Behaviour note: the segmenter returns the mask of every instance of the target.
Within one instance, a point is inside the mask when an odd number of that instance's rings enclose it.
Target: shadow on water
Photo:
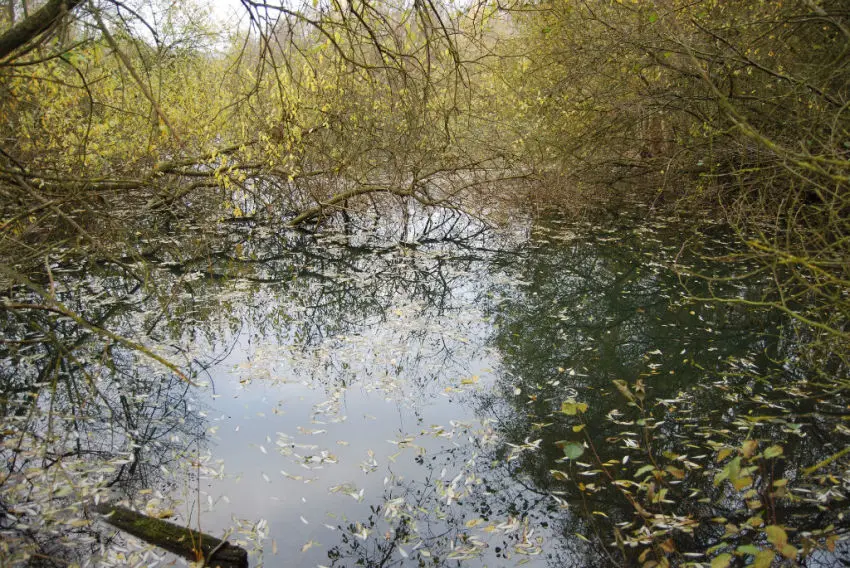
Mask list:
[[[4,298],[23,307],[3,310],[0,376],[4,417],[1,449],[7,465],[0,480],[4,555],[12,561],[59,565],[70,560],[145,565],[160,558],[159,552],[105,530],[87,511],[96,500],[122,501],[153,516],[170,517],[262,551],[266,564],[360,566],[423,565],[657,565],[729,559],[742,563],[781,550],[776,526],[809,566],[842,561],[837,535],[846,530],[841,470],[828,465],[806,476],[803,471],[846,446],[846,402],[801,366],[794,330],[774,314],[687,299],[675,266],[724,276],[747,268],[706,260],[732,250],[734,240],[722,226],[696,231],[680,224],[617,219],[591,223],[552,219],[529,224],[518,233],[499,233],[451,210],[428,215],[406,214],[402,222],[354,220],[309,235],[241,223],[201,240],[194,231],[139,243],[118,264],[54,260],[50,274],[56,301],[85,318],[86,326],[50,309],[49,303],[17,288]],[[194,387],[103,332],[104,328],[134,340],[188,370]],[[760,295],[757,283],[713,282],[710,293],[743,298]],[[705,279],[684,281],[695,296],[710,294]],[[815,544],[832,553],[803,554]]]

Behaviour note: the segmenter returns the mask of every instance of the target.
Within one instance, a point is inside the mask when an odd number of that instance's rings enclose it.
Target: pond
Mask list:
[[[801,473],[844,448],[849,430],[840,421],[847,403],[819,386],[797,354],[798,329],[775,314],[711,300],[760,298],[760,282],[730,278],[749,269],[745,261],[729,261],[737,239],[723,226],[615,215],[589,220],[516,219],[511,229],[495,229],[448,209],[306,233],[239,224],[223,230],[194,227],[150,241],[139,240],[133,253],[107,262],[54,259],[49,284],[57,304],[83,318],[43,309],[23,290],[14,290],[9,300],[34,307],[5,314],[2,371],[4,418],[3,535],[8,558],[48,564],[53,558],[92,564],[151,565],[182,561],[108,528],[87,512],[94,501],[121,501],[151,516],[166,517],[250,548],[254,566],[565,566],[709,563],[725,554],[745,562],[805,552],[806,542],[824,544],[819,528],[844,525],[842,484]],[[827,564],[848,558],[838,538],[810,558]],[[186,380],[150,358],[155,354],[185,370]],[[786,543],[776,534],[779,526],[797,527]]]

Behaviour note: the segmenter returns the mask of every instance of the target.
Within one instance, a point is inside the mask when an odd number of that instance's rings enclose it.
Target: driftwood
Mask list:
[[[94,510],[104,516],[103,520],[119,529],[168,551],[194,561],[202,557],[207,562],[203,565],[212,568],[248,568],[248,556],[246,550],[206,534],[163,520],[150,517],[121,506],[106,504],[95,505]]]

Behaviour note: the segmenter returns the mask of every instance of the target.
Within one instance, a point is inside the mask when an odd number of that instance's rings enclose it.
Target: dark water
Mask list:
[[[63,317],[33,309],[23,318],[7,315],[3,364],[6,476],[2,489],[4,506],[13,505],[2,530],[13,551],[35,542],[50,555],[88,562],[145,565],[174,562],[153,549],[86,523],[85,505],[96,499],[124,500],[140,510],[175,519],[255,550],[254,564],[272,566],[514,566],[630,565],[665,556],[674,564],[709,561],[726,552],[744,562],[761,549],[772,550],[764,525],[795,526],[795,546],[829,523],[840,523],[841,484],[806,483],[799,471],[841,450],[846,430],[827,417],[844,413],[842,400],[825,395],[796,360],[794,330],[775,315],[694,297],[759,298],[761,283],[724,279],[747,270],[746,264],[710,260],[734,251],[734,236],[722,227],[612,217],[592,222],[540,221],[497,232],[453,212],[441,212],[403,227],[388,223],[365,229],[309,235],[242,226],[204,240],[187,235],[137,244],[146,262],[54,265],[59,299],[99,328],[112,328],[192,372],[193,387],[137,352]],[[744,474],[727,466],[747,440],[757,441],[759,452],[779,442],[782,455],[743,456]],[[775,492],[787,478],[803,489],[793,498]],[[753,480],[734,492],[719,472]],[[829,564],[840,558],[816,553],[807,562]],[[715,280],[684,276],[695,270]]]

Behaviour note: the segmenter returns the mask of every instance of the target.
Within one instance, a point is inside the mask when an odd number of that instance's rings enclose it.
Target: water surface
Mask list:
[[[633,563],[641,548],[617,546],[618,539],[653,542],[655,529],[604,477],[631,479],[658,455],[671,461],[650,501],[664,519],[750,516],[707,475],[720,448],[777,432],[792,436],[784,452],[798,463],[814,463],[841,448],[819,420],[786,419],[788,391],[774,387],[795,380],[794,343],[780,319],[767,313],[695,299],[702,296],[747,297],[760,295],[759,282],[713,281],[683,275],[696,270],[718,279],[747,267],[710,261],[733,250],[731,233],[718,225],[699,232],[678,220],[648,222],[617,217],[593,221],[540,220],[499,232],[449,210],[397,225],[390,223],[310,235],[241,225],[215,241],[188,246],[186,235],[137,244],[148,260],[134,265],[143,280],[102,265],[55,267],[65,286],[63,299],[101,325],[112,325],[193,371],[192,387],[143,357],[58,323],[81,350],[76,362],[55,375],[87,392],[41,394],[42,407],[63,408],[70,429],[60,431],[48,420],[22,421],[21,430],[42,431],[54,447],[85,446],[107,464],[96,481],[74,482],[83,502],[107,486],[112,498],[234,540],[256,551],[254,564],[297,566],[490,565],[578,566]],[[710,559],[709,548],[730,539],[723,523],[683,523],[669,553],[680,561]],[[104,549],[112,561],[146,565],[174,560],[131,540],[117,539]],[[48,348],[34,357],[6,353],[7,385],[14,367],[30,372],[35,390],[51,381],[43,363],[57,360]],[[79,539],[99,554],[103,539],[80,526]],[[770,514],[805,516],[807,504]],[[113,362],[104,368],[97,356],[113,348]],[[629,396],[645,390],[645,402],[629,405]],[[42,483],[56,488],[48,472]],[[754,413],[764,420],[741,422]],[[630,385],[625,396],[615,383]]]

